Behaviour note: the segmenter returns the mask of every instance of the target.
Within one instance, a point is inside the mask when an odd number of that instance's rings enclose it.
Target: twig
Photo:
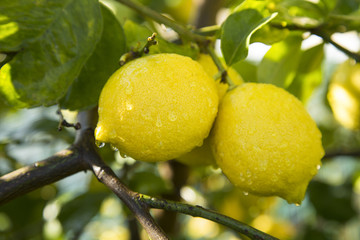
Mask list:
[[[150,17],[152,19],[169,27],[170,27],[179,34],[184,37],[188,39],[190,39],[203,45],[207,45],[211,40],[210,38],[196,34],[191,31],[186,27],[159,13],[147,7],[142,5],[137,2],[129,0],[116,0],[119,2],[139,12],[141,15]]]
[[[148,37],[145,46],[144,46],[140,49],[139,50],[140,46],[139,46],[134,49],[132,49],[128,52],[122,55],[120,59],[119,64],[121,66],[125,65],[126,63],[136,58],[143,56],[143,54],[148,54],[150,50],[150,47],[157,44],[157,41],[155,40],[156,36],[156,33],[153,33],[152,36]]]
[[[280,29],[297,30],[310,32],[311,34],[316,35],[323,39],[323,41],[332,45],[336,48],[355,60],[355,61],[359,63],[360,61],[360,54],[355,53],[351,51],[340,45],[331,39],[331,35],[330,35],[320,27],[310,28],[294,25],[284,25],[273,23],[271,23],[271,26]]]
[[[221,214],[204,208],[200,206],[195,206],[184,203],[176,202],[168,200],[163,200],[140,194],[138,196],[138,201],[144,203],[151,208],[162,209],[169,211],[173,211],[186,214],[195,217],[201,217],[221,224],[228,227],[253,239],[264,240],[276,240],[276,238],[252,227],[227,216]]]
[[[74,124],[72,124],[70,123],[65,120],[60,108],[55,112],[60,116],[58,128],[58,131],[61,131],[62,129],[62,127],[72,127],[77,130],[79,130],[81,128],[81,124],[78,122]]]
[[[352,58],[358,63],[360,63],[360,54],[355,53],[351,51],[340,45],[331,39],[331,36],[330,36],[323,31],[319,29],[315,29],[311,31],[311,33],[320,37],[326,42],[333,45],[333,46],[347,55]]]
[[[360,157],[360,150],[349,151],[345,151],[342,150],[338,151],[334,151],[326,152],[325,157],[324,155],[323,159],[327,159],[336,157],[341,156],[358,157]]]

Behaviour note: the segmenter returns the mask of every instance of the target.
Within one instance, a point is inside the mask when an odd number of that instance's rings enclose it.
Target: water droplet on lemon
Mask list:
[[[112,144],[110,144],[111,149],[114,151],[118,151],[118,148],[116,147]]]
[[[170,112],[168,116],[169,120],[172,121],[176,121],[177,119],[177,114],[176,116],[175,112]]]
[[[106,145],[105,144],[104,142],[97,141],[96,139],[95,143],[98,148],[102,148]]]

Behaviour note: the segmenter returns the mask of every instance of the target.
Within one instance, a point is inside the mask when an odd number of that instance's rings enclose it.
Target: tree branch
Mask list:
[[[357,62],[359,63],[360,61],[360,54],[353,52],[338,44],[338,43],[331,39],[331,35],[319,27],[313,28],[308,28],[300,26],[294,25],[286,25],[284,26],[280,24],[272,23],[271,22],[271,26],[280,29],[296,30],[303,31],[307,31],[314,35],[316,35],[323,39],[323,41],[332,45],[340,51],[352,58]]]
[[[177,202],[166,200],[159,199],[144,195],[140,194],[138,196],[138,201],[144,203],[151,208],[162,209],[169,211],[173,211],[193,216],[194,217],[201,217],[221,224],[228,227],[253,239],[264,240],[276,240],[276,238],[252,227],[227,216],[221,214],[204,208],[200,206],[194,206],[184,203]]]
[[[207,45],[211,40],[210,38],[194,33],[184,26],[161,14],[145,6],[140,4],[137,2],[129,0],[116,0],[119,2],[138,12],[143,16],[147,16],[154,20],[167,26],[170,27],[179,34],[184,37],[190,39],[203,45]]]
[[[105,185],[118,196],[131,211],[137,219],[147,232],[150,238],[155,240],[165,240],[169,239],[164,232],[158,225],[152,217],[149,212],[145,204],[136,201],[138,194],[130,190],[123,184],[110,167],[105,164],[100,158],[92,158],[87,161],[90,167],[99,181]]]

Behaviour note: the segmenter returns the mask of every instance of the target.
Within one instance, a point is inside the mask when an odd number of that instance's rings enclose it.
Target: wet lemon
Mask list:
[[[332,109],[335,119],[342,125],[347,128],[351,129],[356,130],[360,129],[360,63],[356,64],[349,60],[339,65],[332,77],[329,87],[328,96],[329,103]]]
[[[196,146],[200,146],[208,135],[217,112],[218,104],[218,98],[215,83],[206,73],[200,64],[188,57],[175,54],[158,54],[136,59],[126,64],[114,73],[103,88],[99,101],[99,120],[95,132],[95,137],[97,141],[110,143],[118,148],[120,152],[138,160],[152,162],[170,160],[188,152]]]
[[[246,83],[228,92],[221,102],[218,115],[211,136],[211,143],[216,163],[231,182],[245,192],[266,196],[276,195],[285,199],[290,203],[300,204],[304,197],[308,183],[317,172],[320,167],[322,157],[324,153],[321,141],[321,134],[316,125],[299,100],[284,90],[269,84]]]
[[[191,151],[177,158],[178,161],[190,166],[197,166],[216,165],[211,149],[208,138],[207,137],[201,147],[196,147]],[[210,55],[204,54],[200,54],[198,60],[197,60],[207,73],[212,79],[218,73],[218,69],[214,63]],[[235,84],[239,85],[243,83],[243,80],[239,74],[232,68],[228,68],[228,72],[229,76]],[[219,99],[222,99],[226,92],[228,88],[228,84],[224,83],[220,83],[220,79],[216,81],[216,85],[219,97]]]

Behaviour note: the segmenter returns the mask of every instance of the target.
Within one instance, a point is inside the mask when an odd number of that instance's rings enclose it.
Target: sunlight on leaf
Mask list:
[[[224,56],[226,62],[228,66],[230,66],[246,58],[248,53],[248,47],[250,43],[250,39],[253,33],[259,29],[267,23],[276,17],[277,13],[273,13],[273,14],[265,18],[257,11],[253,9],[246,9],[241,11],[231,14],[226,20],[222,28],[221,41],[221,49]]]

